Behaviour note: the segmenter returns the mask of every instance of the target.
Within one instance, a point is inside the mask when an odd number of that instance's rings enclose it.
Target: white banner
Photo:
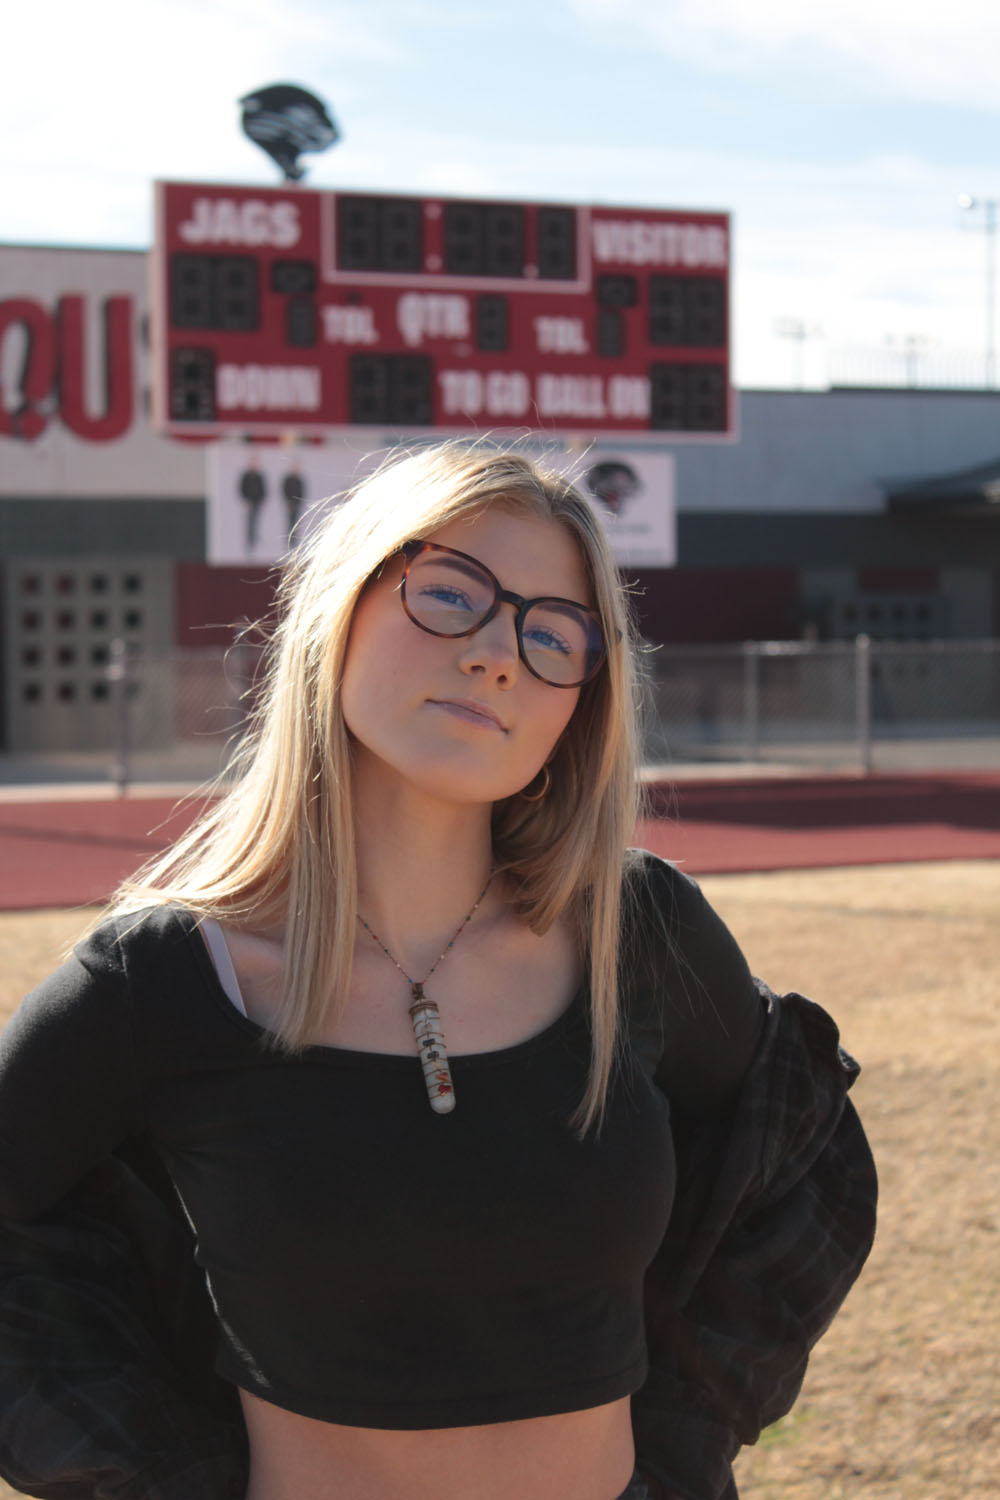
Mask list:
[[[311,445],[249,444],[234,442],[212,445],[208,450],[207,495],[208,499],[207,558],[213,564],[266,563],[278,562],[322,514],[384,457],[384,452],[369,452],[341,444]]]
[[[315,445],[250,444],[232,441],[208,447],[208,560],[215,564],[277,563],[328,508],[386,456],[386,449],[366,450],[343,443]],[[675,472],[673,455],[634,447],[608,448],[593,446],[585,455],[548,451],[541,455],[542,464],[564,471],[590,501],[602,521],[618,565],[629,567],[667,567],[676,562]]]
[[[673,454],[647,451],[639,447],[594,447],[583,458],[577,457],[568,471],[581,491],[588,497],[602,520],[618,565],[653,569],[675,565],[677,556],[676,539],[675,465]]]

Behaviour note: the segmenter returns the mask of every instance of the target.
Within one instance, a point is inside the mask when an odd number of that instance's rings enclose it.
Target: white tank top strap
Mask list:
[[[200,923],[200,929],[223,989],[234,1007],[246,1017],[247,1013],[227,943],[221,927],[215,920],[205,919]]]

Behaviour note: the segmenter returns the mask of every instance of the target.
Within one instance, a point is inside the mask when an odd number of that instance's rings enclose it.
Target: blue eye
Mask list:
[[[525,634],[526,645],[530,645],[535,648],[568,656],[572,653],[572,648],[567,640],[549,627],[537,626]]]
[[[452,608],[459,608],[472,609],[471,599],[464,591],[450,584],[439,583],[421,585],[420,592],[421,597],[427,597]]]

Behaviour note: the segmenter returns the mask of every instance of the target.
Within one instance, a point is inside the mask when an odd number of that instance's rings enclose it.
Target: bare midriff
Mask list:
[[[570,1413],[487,1425],[414,1431],[349,1427],[297,1415],[240,1391],[250,1440],[251,1472],[247,1500],[441,1500],[441,1495],[463,1500],[615,1500],[628,1485],[635,1461],[628,1399]]]

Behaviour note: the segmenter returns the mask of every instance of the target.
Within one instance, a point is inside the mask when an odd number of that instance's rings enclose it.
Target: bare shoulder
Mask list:
[[[258,1024],[272,1029],[280,1005],[284,964],[284,935],[282,929],[260,931],[227,923],[221,924],[247,1015]]]

